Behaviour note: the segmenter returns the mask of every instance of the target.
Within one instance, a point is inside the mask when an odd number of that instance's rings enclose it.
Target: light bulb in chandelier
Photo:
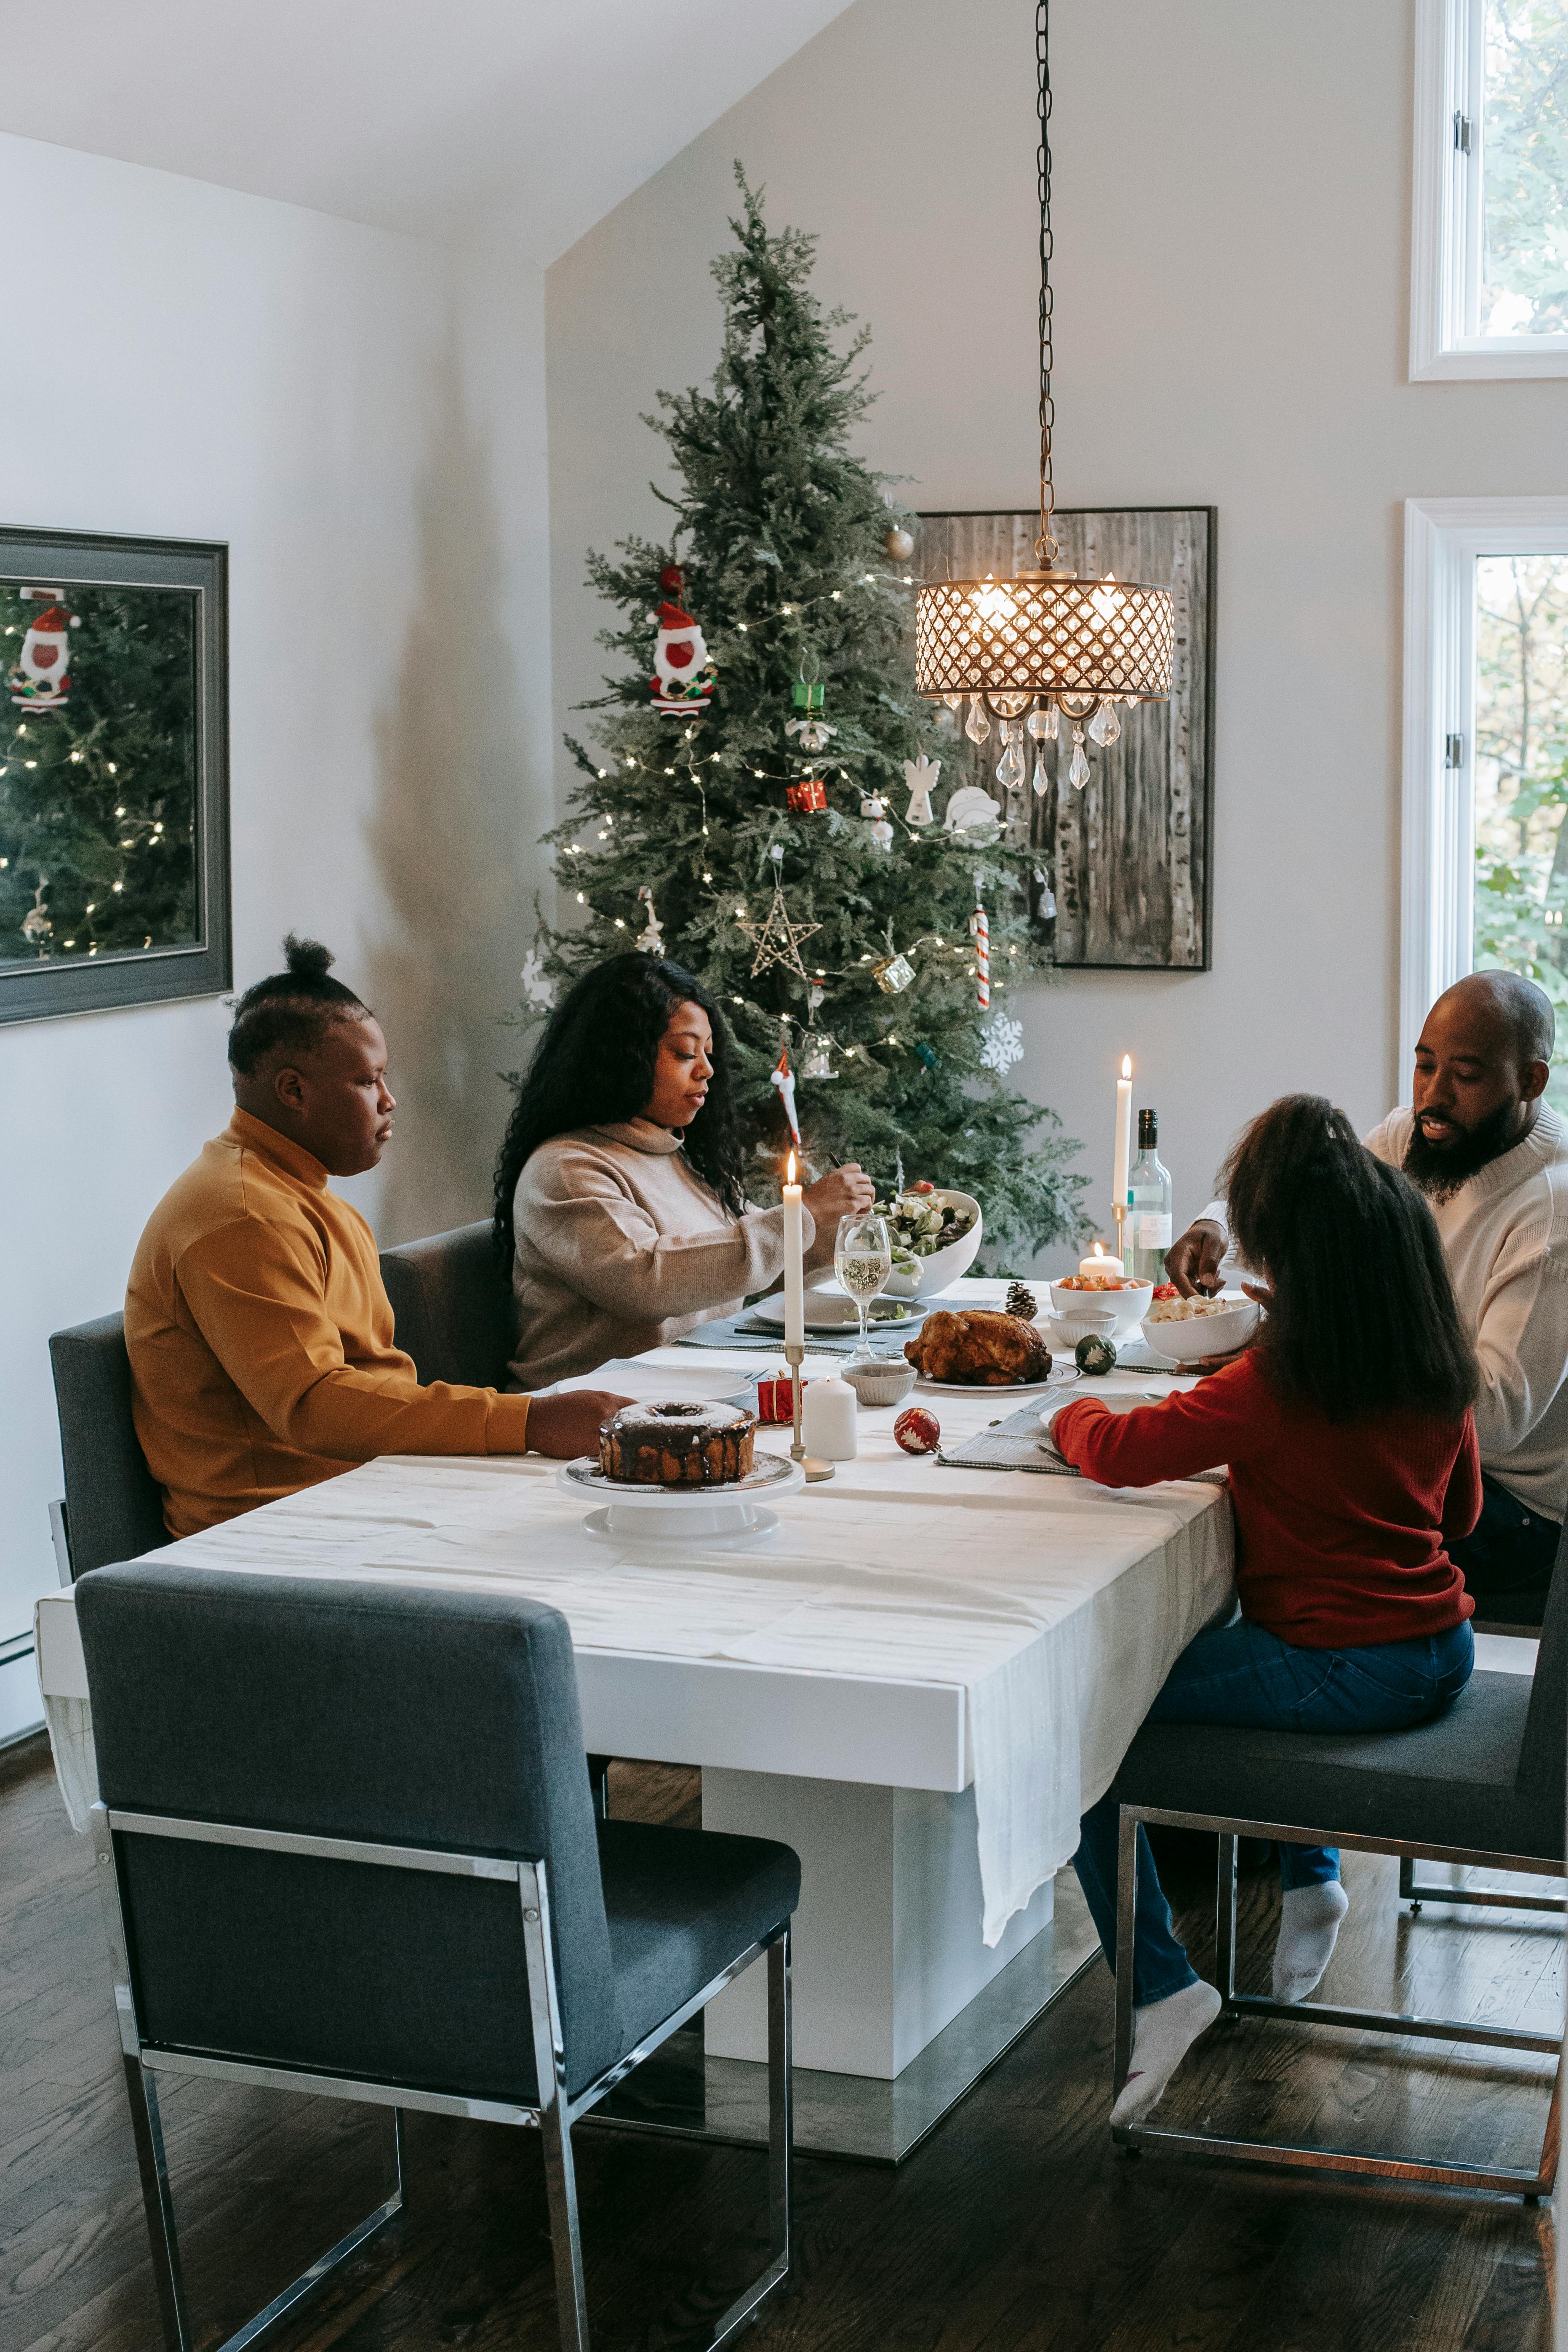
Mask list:
[[[1121,731],[1121,726],[1113,703],[1107,700],[1101,704],[1089,722],[1087,730],[1089,739],[1101,747],[1108,747],[1118,740]]]
[[[969,740],[976,743],[984,743],[990,735],[990,724],[981,696],[975,694],[971,700],[971,707],[964,731]]]
[[[1026,723],[1030,735],[1037,743],[1057,740],[1058,730],[1058,712],[1055,703],[1051,702],[1041,706],[1037,706],[1031,711]]]
[[[1083,747],[1084,737],[1082,728],[1075,725],[1073,731],[1073,748],[1068,772],[1069,784],[1080,791],[1089,780],[1090,771]]]

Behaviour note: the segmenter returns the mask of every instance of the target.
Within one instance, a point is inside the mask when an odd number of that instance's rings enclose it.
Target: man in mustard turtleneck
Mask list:
[[[542,1454],[569,1459],[596,1448],[599,1423],[626,1400],[594,1391],[536,1398],[441,1383],[420,1386],[411,1359],[397,1348],[374,1237],[363,1217],[329,1189],[329,1177],[358,1174],[376,1165],[393,1130],[384,1036],[366,1006],[331,974],[328,950],[289,937],[286,971],[259,982],[238,1001],[228,1047],[237,1108],[227,1129],[208,1143],[153,1213],[132,1264],[124,1314],[137,1433],[153,1476],[164,1489],[166,1524],[175,1537],[194,1533],[385,1454]]]

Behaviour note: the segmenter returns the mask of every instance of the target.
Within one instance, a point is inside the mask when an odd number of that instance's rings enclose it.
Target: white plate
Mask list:
[[[840,1288],[835,1286],[805,1291],[804,1298],[804,1325],[806,1329],[822,1330],[853,1329],[857,1324],[856,1303]],[[873,1303],[868,1320],[871,1328],[897,1327],[918,1328],[920,1318],[907,1311],[901,1314],[893,1311],[900,1303],[879,1296]],[[760,1301],[750,1312],[760,1320],[782,1328],[784,1319],[784,1302],[781,1292]]]
[[[964,1396],[1001,1399],[1038,1395],[1061,1383],[1054,1373],[1045,1381],[1025,1383],[991,1384],[976,1382],[941,1382],[919,1374],[911,1396],[922,1391]]]
[[[752,1470],[742,1479],[715,1484],[675,1487],[641,1482],[613,1482],[605,1475],[595,1456],[580,1457],[562,1465],[555,1480],[563,1489],[621,1508],[627,1507],[666,1512],[737,1496],[782,1494],[805,1482],[798,1465],[786,1458],[760,1451],[754,1452]]]

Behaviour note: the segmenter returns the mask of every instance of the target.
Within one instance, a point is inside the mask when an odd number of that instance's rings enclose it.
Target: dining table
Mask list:
[[[1173,1662],[1195,1633],[1234,1607],[1234,1535],[1223,1473],[1134,1490],[1102,1489],[1068,1470],[1038,1444],[1037,1416],[1068,1381],[1125,1410],[1184,1388],[1189,1380],[1135,1350],[1137,1361],[1090,1381],[1060,1364],[1046,1390],[938,1389],[922,1380],[900,1406],[858,1409],[855,1457],[775,1501],[776,1527],[731,1540],[649,1541],[589,1527],[587,1500],[542,1456],[382,1457],[153,1555],[225,1573],[321,1577],[525,1594],[561,1609],[572,1632],[587,1750],[700,1769],[703,1827],[783,1840],[803,1864],[794,1965],[797,2144],[805,2150],[897,2164],[1099,1952],[1070,1870],[1080,1813],[1104,1792]],[[766,2141],[765,2021],[761,1994],[743,1978],[605,2104],[605,2125]],[[79,1824],[96,1793],[88,1687],[69,1589],[37,1604],[39,1674],[62,1790]],[[565,1384],[605,1388],[648,1402],[745,1397],[772,1363],[763,1343],[661,1347]],[[907,1453],[893,1430],[906,1403],[928,1406],[941,1424],[939,1451]],[[999,1306],[1005,1286],[973,1277],[954,1285],[942,1307]],[[788,1425],[758,1428],[757,1450],[788,1459]],[[806,1381],[839,1370],[840,1355],[807,1354]]]

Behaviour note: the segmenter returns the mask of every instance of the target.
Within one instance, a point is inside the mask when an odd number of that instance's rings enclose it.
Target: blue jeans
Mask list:
[[[1290,1645],[1250,1621],[1242,1619],[1199,1634],[1177,1659],[1146,1720],[1321,1731],[1398,1730],[1439,1714],[1468,1683],[1475,1660],[1468,1621],[1439,1635],[1346,1649],[1313,1649]],[[1139,2007],[1162,2000],[1198,1980],[1172,1929],[1171,1916],[1144,1831],[1140,1825],[1137,1898],[1134,1925],[1134,2001]],[[1082,1817],[1075,1866],[1108,1961],[1114,1971],[1119,1805],[1109,1792]],[[1280,1875],[1285,1890],[1339,1878],[1339,1858],[1335,1849],[1280,1844]],[[1246,1792],[1237,1790],[1237,1808],[1245,1809]]]

